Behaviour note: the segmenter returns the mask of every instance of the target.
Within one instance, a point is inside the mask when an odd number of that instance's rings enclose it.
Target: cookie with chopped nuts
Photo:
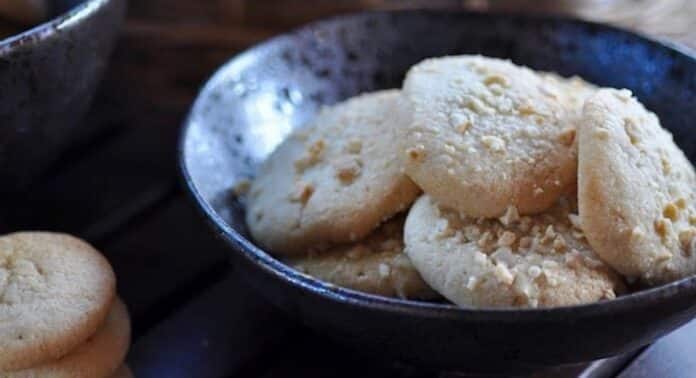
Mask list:
[[[579,169],[578,190],[580,214],[584,230],[590,243],[604,260],[629,279],[639,279],[647,284],[664,283],[696,273],[696,253],[694,249],[696,232],[696,217],[695,204],[696,177],[693,166],[675,143],[671,134],[662,128],[656,115],[649,111],[626,90],[604,89],[589,99],[584,107],[584,122],[579,129]]]
[[[478,56],[453,56],[426,60],[411,68],[405,80],[403,92],[412,110],[412,118],[403,135],[406,172],[426,193],[446,205],[476,217],[498,217],[510,206],[516,206],[521,214],[538,213],[550,207],[567,187],[575,183],[577,174],[577,158],[575,140],[575,120],[579,115],[584,99],[595,90],[593,86],[579,79],[565,79],[553,74],[539,73],[503,60]]]
[[[360,240],[393,215],[407,208],[419,196],[420,190],[403,172],[403,164],[399,157],[399,148],[395,140],[396,128],[403,126],[405,114],[399,90],[387,90],[359,96],[322,110],[310,125],[291,134],[272,154],[264,164],[249,190],[246,220],[253,237],[263,247],[275,254],[288,255],[302,254],[311,249],[324,249],[331,245]]]
[[[362,241],[330,248],[326,251],[288,260],[291,265],[302,272],[327,282],[344,287],[365,292],[384,296],[415,299],[433,299],[439,297],[423,280],[413,266],[408,257],[404,254],[403,231],[405,216],[398,216],[383,224]]]
[[[108,313],[115,296],[115,277],[110,265],[101,254],[85,242],[67,235],[42,232],[24,232],[11,234],[0,237],[0,372],[24,369],[61,358],[90,337],[101,325]]]
[[[62,358],[23,370],[8,372],[0,372],[0,376],[4,378],[30,378],[34,377],[51,378],[67,378],[126,377],[131,376],[128,370],[119,369],[123,363],[129,347],[131,333],[129,316],[126,307],[120,300],[116,299],[106,319],[97,332],[81,345]]]
[[[511,206],[500,219],[473,218],[440,206],[429,196],[425,195],[414,204],[407,218],[404,234],[407,254],[426,282],[442,295],[460,306],[489,307],[549,307],[582,304],[612,298],[626,290],[621,278],[594,253],[577,226],[578,222],[574,201],[561,198],[557,204],[543,214],[521,217],[515,208]]]

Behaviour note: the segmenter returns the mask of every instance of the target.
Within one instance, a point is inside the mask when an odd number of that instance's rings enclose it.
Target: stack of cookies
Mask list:
[[[130,342],[130,321],[126,307],[115,295],[115,277],[111,267],[101,254],[85,242],[67,235],[48,233],[17,233],[0,237],[0,378],[36,377],[103,378],[132,376],[123,364]]]
[[[454,56],[426,60],[409,69],[402,89],[367,93],[322,110],[311,123],[291,134],[265,162],[247,194],[247,225],[259,245],[306,273],[334,284],[379,295],[421,299],[445,298],[461,306],[490,307],[547,307],[579,304],[611,299],[627,291],[627,284],[656,285],[696,273],[694,192],[696,177],[692,166],[656,117],[625,90],[599,88],[580,79],[539,72],[503,60],[478,56]]]

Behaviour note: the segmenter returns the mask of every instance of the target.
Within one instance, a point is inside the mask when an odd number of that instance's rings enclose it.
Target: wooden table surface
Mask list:
[[[118,275],[120,292],[133,316],[134,342],[128,361],[138,377],[331,377],[451,376],[444,373],[425,371],[363,358],[292,321],[264,301],[240,281],[227,260],[225,249],[216,241],[179,186],[175,159],[177,138],[180,125],[199,88],[214,69],[245,47],[306,21],[334,13],[367,8],[389,8],[409,6],[495,8],[521,7],[531,1],[486,1],[308,0],[299,4],[290,0],[132,0],[127,22],[108,71],[77,143],[42,177],[21,195],[5,201],[0,219],[0,232],[24,229],[42,229],[66,231],[88,239],[106,254]],[[628,5],[606,5],[607,1],[589,0],[571,9],[560,7],[558,1],[533,2],[533,9],[575,13],[588,18],[599,19],[696,46],[696,1],[628,1],[646,6],[642,13]],[[539,377],[607,376],[636,377],[676,377],[696,375],[696,362],[691,355],[696,345],[696,323],[692,323],[635,355],[606,363],[565,368],[535,375]]]

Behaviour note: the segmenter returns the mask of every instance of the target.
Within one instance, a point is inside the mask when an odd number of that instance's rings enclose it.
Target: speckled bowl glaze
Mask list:
[[[594,304],[550,309],[477,309],[378,297],[328,285],[296,272],[257,247],[249,237],[244,222],[244,209],[229,192],[238,180],[253,176],[258,165],[290,131],[310,118],[322,104],[329,104],[364,91],[399,86],[408,67],[424,58],[451,54],[476,53],[505,58],[539,69],[556,71],[564,75],[576,74],[601,85],[629,88],[660,117],[692,160],[696,155],[696,134],[693,130],[696,113],[696,60],[689,53],[632,33],[607,26],[562,18],[427,11],[407,11],[350,15],[319,22],[261,44],[235,57],[210,79],[194,105],[182,131],[180,163],[186,186],[219,237],[226,243],[235,266],[254,288],[292,315],[329,336],[373,356],[381,356],[411,364],[454,370],[500,372],[537,370],[551,365],[581,362],[636,350],[690,320],[696,313],[696,277]]]
[[[54,0],[47,2],[55,18],[24,32],[0,41],[0,182],[0,192],[16,190],[54,159],[74,135],[77,124],[86,111],[109,58],[121,22],[125,13],[126,0]]]

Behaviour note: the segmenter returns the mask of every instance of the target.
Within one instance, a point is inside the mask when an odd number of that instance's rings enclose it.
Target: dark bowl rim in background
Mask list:
[[[177,153],[181,179],[192,200],[219,237],[236,252],[266,272],[288,283],[330,300],[369,309],[428,317],[459,319],[465,318],[486,322],[536,322],[542,320],[555,321],[572,315],[576,319],[605,314],[622,313],[651,308],[665,298],[690,296],[696,300],[696,275],[656,287],[641,290],[620,296],[615,299],[580,305],[545,308],[485,308],[463,307],[452,304],[400,299],[370,294],[330,284],[297,271],[260,248],[229,225],[201,195],[187,167],[185,145],[191,122],[190,113],[181,129]],[[333,22],[360,15],[402,13],[455,13],[473,16],[513,17],[544,22],[561,22],[585,26],[635,36],[659,47],[673,51],[692,61],[696,61],[696,54],[684,46],[640,33],[601,23],[578,19],[569,16],[507,12],[484,12],[460,10],[409,9],[411,10],[371,11],[349,13],[318,20],[260,42],[233,56],[210,76],[201,89],[191,109],[195,108],[201,96],[211,88],[213,80],[229,66],[254,52],[261,51],[274,41],[326,22]]]
[[[56,35],[56,30],[69,28],[80,23],[80,20],[86,19],[113,0],[85,0],[58,15],[51,15],[50,18],[23,31],[0,40],[0,58],[5,52],[16,50],[26,46],[30,46],[36,43],[50,38]]]

